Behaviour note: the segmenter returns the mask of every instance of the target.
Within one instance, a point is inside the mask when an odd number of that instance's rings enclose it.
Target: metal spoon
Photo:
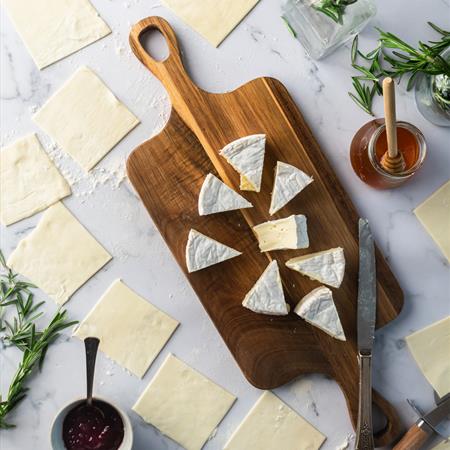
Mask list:
[[[86,402],[88,406],[92,406],[92,397],[94,377],[96,357],[99,344],[99,339],[95,337],[88,337],[84,339],[85,346],[86,364],[87,390]]]

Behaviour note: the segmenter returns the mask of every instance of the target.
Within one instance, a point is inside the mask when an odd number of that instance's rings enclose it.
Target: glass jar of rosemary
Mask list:
[[[287,0],[282,7],[283,18],[291,32],[302,44],[309,55],[314,59],[323,58],[351,39],[362,30],[376,13],[376,7],[373,0]]]
[[[450,127],[450,74],[442,73],[437,75],[421,74],[415,85],[415,97],[417,108],[424,117],[432,123],[436,125]],[[450,65],[450,46],[442,52],[440,56]]]

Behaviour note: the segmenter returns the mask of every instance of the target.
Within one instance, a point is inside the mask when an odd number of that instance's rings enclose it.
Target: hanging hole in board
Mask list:
[[[383,412],[377,404],[373,403],[372,407],[373,421],[373,427],[375,436],[381,434],[387,429],[388,423],[387,417],[385,416]]]
[[[152,28],[141,35],[140,38],[141,45],[144,47],[147,52],[155,61],[160,62],[164,62],[169,56],[170,52],[165,38],[163,34],[156,28]]]

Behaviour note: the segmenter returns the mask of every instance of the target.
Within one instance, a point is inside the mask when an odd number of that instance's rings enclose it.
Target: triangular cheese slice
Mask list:
[[[287,315],[289,311],[289,306],[285,300],[281,279],[277,262],[275,260],[270,263],[261,276],[252,288],[247,294],[244,299],[242,305],[247,308],[257,313],[273,315]]]
[[[293,258],[286,262],[286,266],[291,269],[297,271],[306,276],[312,279],[336,288],[339,288],[343,279],[345,271],[345,258],[343,249],[339,247],[328,250]]]
[[[241,255],[242,253],[215,240],[193,229],[190,230],[186,249],[186,262],[188,270],[191,273],[219,263],[237,256]]]
[[[253,227],[253,230],[257,238],[261,252],[265,252],[274,250],[291,249],[299,249],[309,247],[309,240],[307,230],[307,218],[303,215],[293,215],[286,218],[262,223]]]
[[[229,187],[218,178],[212,174],[208,174],[205,179],[200,192],[198,206],[199,214],[203,216],[204,215],[252,207],[253,205],[244,198]]]
[[[220,153],[227,161],[241,176],[241,190],[254,191],[259,192],[261,187],[261,182],[264,162],[266,138],[265,134],[258,134],[244,137],[234,141],[223,148]]]
[[[339,340],[346,341],[345,334],[335,305],[333,299],[331,290],[324,286],[322,286],[313,290],[302,299],[295,308],[294,312],[304,319],[304,320],[320,329],[326,333]]]
[[[313,182],[313,178],[309,176],[299,169],[293,166],[280,161],[278,161],[276,169],[274,185],[269,213],[273,215],[283,207],[304,189],[308,185]]]

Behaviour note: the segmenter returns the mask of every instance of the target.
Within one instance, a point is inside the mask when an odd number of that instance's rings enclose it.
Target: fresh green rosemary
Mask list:
[[[441,35],[441,39],[437,41],[430,41],[426,44],[420,41],[417,49],[402,40],[394,34],[385,32],[377,27],[377,30],[380,34],[378,45],[375,49],[366,54],[362,53],[358,48],[358,35],[353,42],[351,52],[352,67],[357,70],[360,74],[352,77],[352,81],[355,92],[348,92],[353,101],[369,114],[373,115],[372,105],[375,94],[382,95],[381,83],[383,78],[387,76],[401,80],[403,76],[408,76],[407,91],[413,88],[419,74],[423,73],[431,75],[444,75],[447,82],[450,75],[450,65],[440,54],[450,46],[450,32],[444,30],[429,21],[430,26]],[[358,64],[358,57],[364,61],[365,65]]]
[[[321,12],[329,17],[337,23],[342,24],[343,22],[343,16],[345,12],[345,8],[349,5],[354,3],[358,0],[322,0],[319,4],[314,6],[315,9]]]
[[[283,16],[281,16],[281,18],[285,24],[288,30],[295,39],[297,37],[297,33],[296,32],[289,22],[287,18]]]
[[[3,344],[17,347],[23,352],[22,359],[9,387],[6,399],[0,398],[0,429],[10,428],[15,426],[6,421],[6,417],[19,403],[26,395],[28,389],[25,385],[28,378],[36,366],[41,368],[49,345],[56,339],[61,331],[76,324],[76,321],[68,321],[66,311],[58,310],[45,329],[41,330],[37,329],[35,322],[43,313],[38,311],[44,302],[34,303],[33,294],[30,290],[34,285],[19,280],[17,275],[7,266],[3,255],[0,250],[0,265],[5,273],[0,273],[0,329],[3,333],[2,340]],[[12,321],[8,321],[2,317],[7,306],[15,306],[15,315]]]

